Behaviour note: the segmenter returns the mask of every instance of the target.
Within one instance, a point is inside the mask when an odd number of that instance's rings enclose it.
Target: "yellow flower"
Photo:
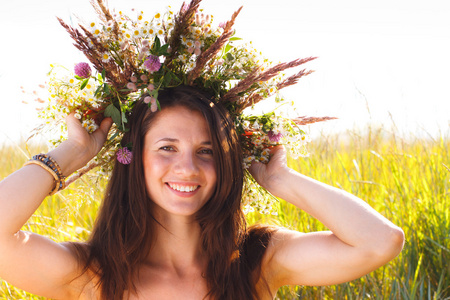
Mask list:
[[[102,61],[104,62],[108,62],[110,59],[111,58],[109,54],[105,52],[105,53],[102,54]]]
[[[188,48],[193,47],[194,44],[193,43],[191,40],[187,40],[185,44]]]
[[[268,91],[270,93],[268,94],[272,94],[276,91],[275,87],[271,86],[273,87],[270,87]]]
[[[261,154],[261,155],[266,156],[268,156],[270,154],[270,150],[266,148],[266,149],[263,150]]]
[[[160,13],[158,13],[153,17],[156,19],[160,19],[161,16]]]
[[[197,35],[201,35],[202,31],[201,28],[197,27],[195,27],[195,29],[193,31],[194,34]]]

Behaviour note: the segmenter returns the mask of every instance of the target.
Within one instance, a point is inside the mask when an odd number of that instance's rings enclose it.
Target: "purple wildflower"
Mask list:
[[[277,143],[280,141],[283,135],[281,133],[275,134],[272,130],[268,132],[268,136],[270,141]]]
[[[155,72],[159,70],[161,66],[161,62],[159,61],[159,57],[154,55],[149,55],[144,62],[144,67],[151,73]]]
[[[116,154],[117,158],[118,161],[123,164],[130,164],[133,156],[131,151],[126,147],[119,149]]]
[[[79,63],[74,66],[74,71],[76,75],[82,78],[87,78],[91,76],[91,69],[88,63],[82,62]]]

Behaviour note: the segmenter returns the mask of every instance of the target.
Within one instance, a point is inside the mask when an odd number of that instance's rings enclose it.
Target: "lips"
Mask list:
[[[197,185],[191,185],[172,183],[167,183],[170,188],[177,191],[182,192],[192,192],[196,190],[201,186]]]

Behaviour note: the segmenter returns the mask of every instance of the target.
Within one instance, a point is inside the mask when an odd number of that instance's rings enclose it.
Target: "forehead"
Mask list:
[[[198,111],[187,108],[183,106],[167,107],[158,112],[150,126],[150,127],[146,134],[146,138],[158,138],[171,136],[176,137],[191,136],[197,136],[203,139],[210,139],[210,132],[209,127],[203,115]]]

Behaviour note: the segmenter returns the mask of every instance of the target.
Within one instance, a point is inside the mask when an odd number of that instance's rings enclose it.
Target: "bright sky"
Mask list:
[[[351,129],[356,124],[364,124],[368,118],[380,123],[392,123],[390,116],[401,130],[423,130],[436,134],[438,127],[447,132],[449,126],[450,90],[450,0],[380,0],[376,1],[360,0],[232,0],[222,1],[204,0],[201,7],[214,16],[215,22],[227,20],[238,6],[245,5],[235,25],[238,36],[252,42],[257,49],[262,51],[264,56],[274,61],[286,61],[301,57],[318,56],[317,60],[304,66],[317,71],[295,86],[283,90],[283,95],[295,101],[299,115],[336,116],[341,119],[310,129],[314,131],[321,129],[326,131]],[[20,85],[30,92],[36,89],[39,83],[44,82],[51,63],[59,63],[71,68],[75,63],[86,60],[72,45],[70,38],[56,20],[57,15],[69,23],[78,24],[75,14],[87,22],[95,17],[88,0],[69,1],[65,0],[23,0],[19,1],[1,1],[0,6],[0,35],[1,39],[0,56],[2,60],[0,67],[1,112],[0,119],[0,143],[20,136],[27,137],[31,129],[38,123],[34,106],[21,104],[31,98],[21,93]],[[168,2],[164,0],[128,1],[110,0],[109,5],[119,10],[128,11],[133,7],[150,15],[157,11],[162,11]],[[172,9],[178,10],[182,1],[171,1]]]

